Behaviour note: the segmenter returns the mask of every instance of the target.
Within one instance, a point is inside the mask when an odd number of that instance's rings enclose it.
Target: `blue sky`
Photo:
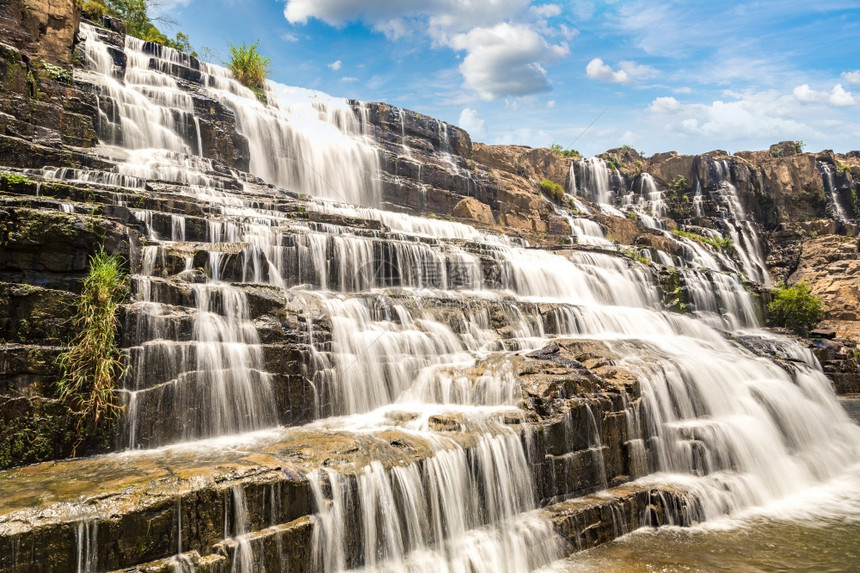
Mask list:
[[[804,140],[807,150],[833,149],[842,152],[860,148],[860,0],[726,2],[720,1],[693,2],[497,0],[162,0],[162,8],[189,36],[193,45],[213,49],[216,61],[227,57],[229,45],[260,40],[260,50],[272,59],[272,79],[287,84],[320,90],[335,96],[385,102],[439,118],[467,129],[475,141],[545,146],[555,143],[592,155],[627,143],[649,155],[670,149],[685,153],[762,149],[779,140]]]

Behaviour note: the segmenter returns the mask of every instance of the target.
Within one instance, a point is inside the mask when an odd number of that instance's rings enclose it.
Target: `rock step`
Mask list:
[[[423,463],[443,443],[463,449],[467,458],[486,438],[487,426],[471,428],[468,420],[457,416],[446,424],[444,410],[431,421],[438,437],[429,441],[422,435],[392,427],[361,434],[315,427],[280,428],[248,435],[228,443],[218,439],[163,448],[28,466],[0,473],[0,570],[31,571],[72,570],[86,539],[99,539],[92,556],[99,569],[127,569],[169,558],[180,549],[205,555],[222,552],[229,560],[236,553],[227,542],[217,552],[212,548],[227,537],[246,532],[263,532],[252,539],[263,548],[277,547],[278,538],[309,535],[288,527],[271,529],[274,525],[291,523],[315,512],[308,473],[325,467],[349,476],[378,461],[385,468]],[[551,451],[559,453],[558,430],[549,430],[557,421],[536,425],[518,439],[533,439],[531,468],[537,499],[546,498],[544,485],[553,482],[552,495],[587,493],[601,487],[599,477],[590,483],[572,482],[565,489],[554,474]],[[251,522],[238,524],[237,497],[243,498]],[[307,564],[307,542],[285,546],[295,548]],[[618,442],[606,431],[608,443]],[[598,419],[603,419],[599,408],[594,408]],[[401,419],[410,420],[410,413],[404,412]],[[498,426],[499,436],[508,433]]]
[[[702,513],[699,501],[693,496],[680,488],[665,486],[645,488],[632,483],[599,492],[599,493],[567,500],[542,508],[541,513],[553,522],[555,530],[567,543],[569,552],[590,549],[645,526],[656,527],[666,525],[689,526],[701,520]]]
[[[670,487],[654,487],[646,488],[629,484],[592,495],[571,499],[542,508],[538,513],[551,521],[556,532],[564,540],[564,555],[599,546],[642,527],[657,527],[665,525],[688,526],[697,521],[699,508],[697,500],[681,489]],[[225,539],[213,546],[212,554],[202,557],[197,550],[168,558],[112,572],[117,573],[169,573],[179,564],[193,565],[195,571],[206,573],[224,573],[234,570],[243,559],[252,556],[255,566],[268,571],[314,572],[312,538],[315,521],[312,516],[305,516],[287,524],[274,526],[233,538]]]

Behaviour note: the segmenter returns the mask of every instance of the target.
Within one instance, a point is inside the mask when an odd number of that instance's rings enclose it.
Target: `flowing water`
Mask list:
[[[617,256],[596,224],[570,218],[576,241],[599,250],[547,252],[515,240],[456,223],[379,211],[378,157],[360,105],[270,83],[265,105],[217,66],[201,65],[200,91],[231,110],[251,152],[250,173],[267,183],[312,196],[300,204],[308,212],[376,223],[314,222],[293,216],[296,201],[285,193],[200,158],[200,127],[191,95],[163,70],[187,64],[182,55],[128,38],[126,81],[120,81],[111,56],[95,30],[84,24],[85,49],[101,95],[103,152],[120,161],[118,179],[104,178],[105,185],[163,185],[165,196],[197,205],[195,217],[136,207],[133,211],[148,239],[135,277],[130,372],[123,391],[128,411],[121,421],[129,450],[274,427],[283,421],[273,409],[273,384],[250,307],[265,289],[276,289],[298,305],[324,314],[331,322],[331,340],[317,345],[309,317],[304,335],[312,352],[309,367],[317,399],[311,428],[372,434],[397,426],[411,435],[427,454],[420,463],[372,463],[350,468],[322,467],[308,475],[318,509],[312,542],[315,565],[326,572],[356,567],[382,571],[528,571],[562,557],[550,523],[534,511],[540,502],[532,474],[528,425],[503,424],[500,418],[518,412],[522,392],[505,361],[475,377],[456,373],[483,358],[540,348],[556,337],[602,340],[641,381],[643,401],[625,406],[634,476],[656,483],[680,481],[699,498],[707,520],[775,503],[839,478],[860,459],[860,429],[846,418],[813,356],[793,342],[759,330],[753,304],[738,275],[767,281],[756,237],[729,182],[722,185],[728,231],[744,255],[734,260],[696,241],[676,237],[681,256],[654,255],[676,271],[690,298],[689,315],[665,311],[655,267]],[[236,571],[254,570],[242,488],[232,491],[233,525],[225,534],[237,543]],[[582,161],[579,192],[611,211],[610,172],[599,159]],[[656,219],[662,214],[662,196],[653,180],[642,177],[636,207]],[[779,363],[748,351],[733,340],[740,336],[763,341],[787,358]],[[434,429],[439,416],[460,420],[462,440]],[[593,430],[586,445],[602,472],[604,447]],[[96,533],[81,529],[82,563]],[[670,546],[680,533],[652,538]],[[152,425],[154,411],[170,423]],[[73,171],[52,175],[75,180]],[[439,150],[453,164],[451,148]]]
[[[745,512],[735,517],[719,519],[690,528],[662,528],[658,530],[640,530],[606,545],[554,563],[542,571],[548,572],[607,572],[611,573],[656,572],[677,573],[691,571],[736,572],[779,571],[856,572],[860,557],[860,468],[855,466],[848,474],[832,482],[804,491],[801,495],[790,497],[772,505]]]

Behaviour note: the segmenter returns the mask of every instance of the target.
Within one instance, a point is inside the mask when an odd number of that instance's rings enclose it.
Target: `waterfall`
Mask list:
[[[238,83],[228,70],[212,64],[200,63],[199,79],[205,95],[223,104],[235,115],[238,132],[249,141],[251,159],[250,172],[267,181],[301,193],[358,204],[373,205],[378,203],[380,195],[378,154],[365,132],[365,126],[347,101],[315,92],[267,82],[268,105],[260,102],[254,92]],[[144,178],[163,179],[151,161],[170,153],[189,155],[201,152],[200,118],[196,115],[194,98],[165,72],[187,63],[187,56],[171,49],[126,36],[125,53],[127,61],[123,77],[119,77],[109,46],[100,38],[98,29],[83,22],[80,29],[85,36],[84,53],[99,90],[100,119],[99,134],[101,142],[122,148],[111,153],[137,166]],[[194,170],[206,172],[207,164]]]
[[[841,202],[836,188],[834,168],[831,164],[819,161],[817,162],[819,171],[821,174],[824,187],[828,195],[828,210],[832,212],[833,217],[838,221],[843,222],[848,222],[848,216]]]
[[[658,225],[666,204],[652,177],[641,175],[636,203],[656,235],[678,244],[678,256],[661,255],[662,270],[617,254],[598,223],[565,214],[579,246],[553,252],[464,224],[380,211],[377,149],[369,138],[365,108],[316,93],[268,83],[265,105],[220,67],[200,63],[193,96],[165,71],[193,64],[178,52],[127,38],[124,79],[96,29],[84,23],[85,51],[99,96],[101,151],[118,161],[117,178],[64,171],[54,177],[147,191],[146,200],[128,210],[145,241],[133,271],[131,302],[123,332],[130,370],[124,378],[123,446],[131,450],[191,442],[154,451],[113,454],[111,460],[165,459],[185,447],[208,472],[208,449],[235,454],[221,468],[265,458],[275,465],[265,479],[293,479],[311,492],[307,519],[310,565],[320,571],[530,571],[560,558],[564,547],[538,506],[633,478],[641,485],[679,485],[698,496],[706,519],[777,501],[836,477],[860,460],[860,431],[841,410],[819,365],[797,342],[759,329],[753,302],[738,274],[767,284],[768,276],[756,230],[745,214],[725,160],[712,163],[720,181],[713,195],[724,213],[722,230],[694,229],[699,239],[733,238],[738,261],[701,240],[672,235]],[[223,533],[234,572],[258,569],[256,498],[236,481],[255,478],[246,467],[220,485]],[[251,177],[199,155],[208,120],[196,112],[200,95],[229,109],[250,149]],[[603,159],[581,159],[578,184],[571,170],[571,189],[612,213],[611,171]],[[522,378],[536,372],[535,352],[566,341],[604,347],[605,355],[546,358],[547,401]],[[308,379],[314,420],[287,411],[278,376]],[[78,525],[79,570],[96,569],[96,525]],[[689,306],[687,314],[666,310],[661,273],[674,273]],[[435,132],[443,159],[455,163],[446,124],[438,122]],[[282,449],[278,438],[307,436],[306,451]],[[342,436],[348,446],[317,460],[311,455]],[[597,379],[630,372],[611,391],[601,392]],[[770,359],[745,347],[752,338],[767,346]],[[609,453],[612,439],[624,453],[615,461]],[[301,358],[284,357],[285,339]],[[289,360],[302,363],[292,371],[278,371]],[[605,519],[621,530],[614,512]],[[236,436],[265,428],[251,439]]]
[[[533,491],[524,450],[516,433],[480,436],[471,460],[457,444],[442,439],[435,454],[419,467],[415,465],[399,466],[386,471],[379,462],[373,462],[354,478],[331,471],[319,471],[309,476],[318,506],[323,508],[314,531],[315,565],[324,571],[342,571],[352,558],[369,571],[425,571],[431,568],[439,571],[511,572],[532,570],[557,558],[560,550],[548,523],[526,512],[534,508]],[[355,528],[362,541],[361,553],[358,557],[344,554],[350,527]],[[349,507],[361,507],[359,515],[349,515]]]
[[[611,193],[610,184],[612,173],[609,167],[605,161],[597,157],[582,158],[579,162],[580,178],[578,186],[574,188],[574,192],[580,194],[590,201],[600,204],[611,204]],[[572,179],[575,186],[575,179]]]

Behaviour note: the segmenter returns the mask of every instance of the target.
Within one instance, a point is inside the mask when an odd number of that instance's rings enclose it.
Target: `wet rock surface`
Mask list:
[[[358,475],[372,464],[385,470],[419,463],[439,454],[439,447],[415,432],[397,428],[413,419],[407,410],[389,417],[393,426],[365,434],[313,426],[260,432],[223,448],[215,441],[29,466],[0,473],[0,570],[37,571],[73,567],[84,535],[98,535],[99,542],[91,556],[101,569],[158,570],[174,558],[198,563],[203,570],[219,570],[235,561],[238,549],[234,536],[241,532],[243,541],[253,544],[255,557],[277,568],[289,562],[292,570],[312,570],[310,556],[315,503],[306,475],[322,468],[344,475]],[[614,352],[599,341],[561,341],[537,351],[511,358],[501,355],[478,363],[465,374],[477,380],[485,369],[508,363],[521,393],[520,409],[500,408],[500,420],[531,443],[530,460],[545,504],[572,494],[581,495],[626,480],[622,428],[614,423],[630,403],[622,395],[637,400],[636,380],[630,372],[613,366]],[[572,547],[585,549],[643,525],[686,524],[696,519],[687,506],[695,501],[673,491],[667,496],[646,489],[628,488],[551,505],[542,510]],[[455,448],[474,449],[487,429],[455,414],[439,414],[429,425]],[[241,503],[252,521],[237,526],[237,503]],[[595,468],[595,449],[606,468]]]

